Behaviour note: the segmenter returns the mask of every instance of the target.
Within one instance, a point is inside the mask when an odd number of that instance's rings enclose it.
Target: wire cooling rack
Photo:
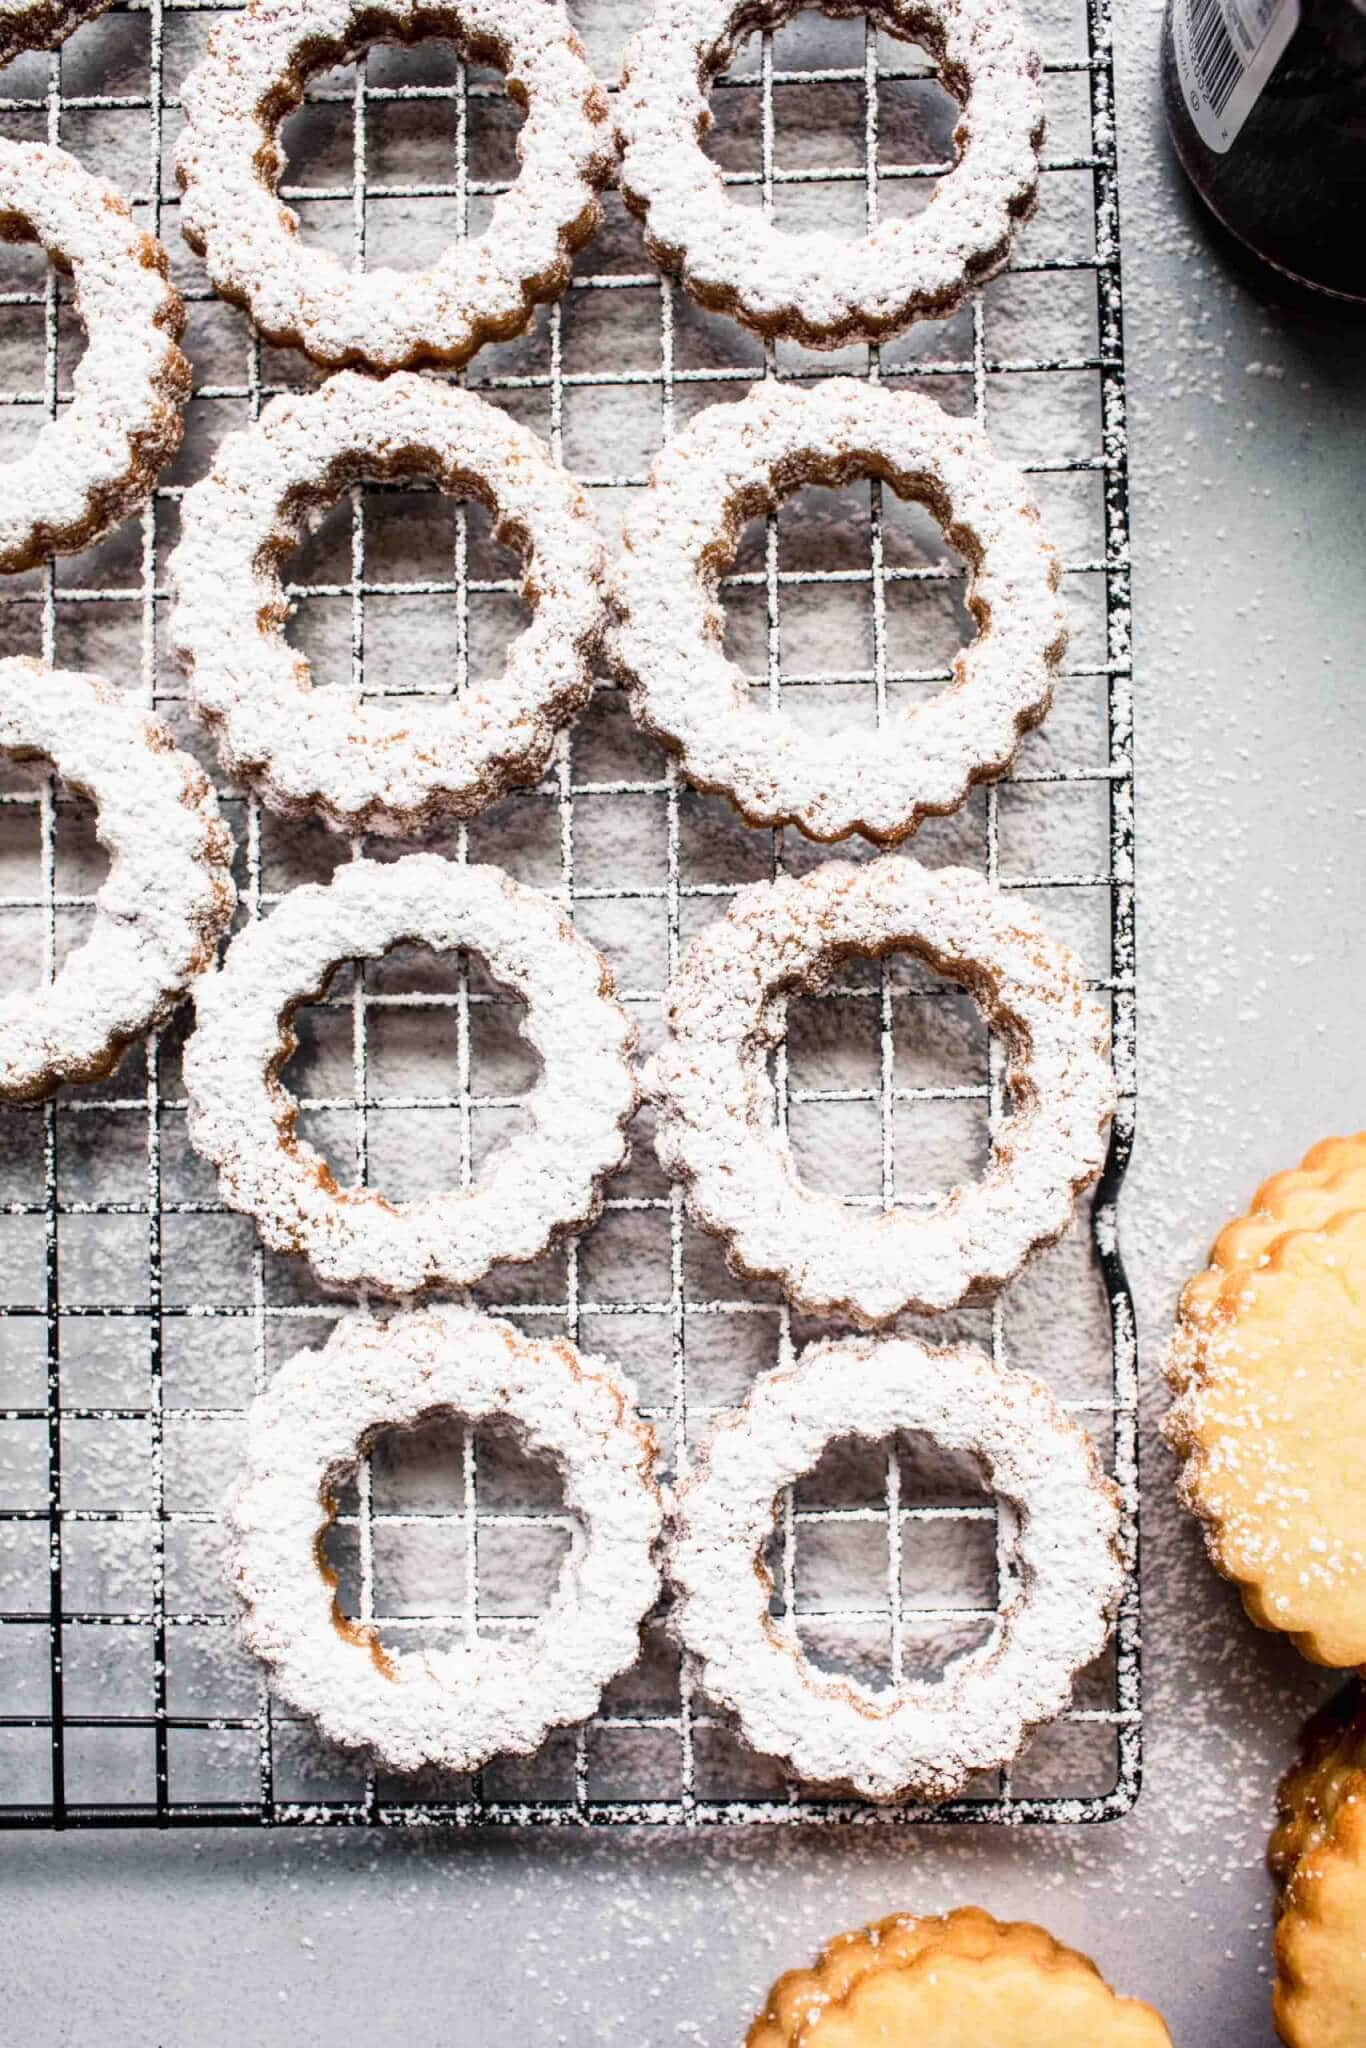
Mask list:
[[[1130,1581],[1113,1648],[1015,1765],[944,1806],[875,1808],[802,1793],[710,1709],[659,1621],[590,1724],[465,1781],[389,1782],[324,1747],[275,1700],[236,1645],[215,1520],[250,1396],[284,1355],[321,1341],[335,1313],[295,1263],[265,1253],[187,1148],[178,1064],[184,1019],[131,1053],[111,1081],[0,1118],[0,1817],[4,1825],[364,1823],[1100,1822],[1132,1805],[1141,1773],[1134,1322],[1115,1237],[1115,1203],[1132,1139],[1134,1034],[1127,498],[1115,151],[1107,0],[1037,0],[1051,129],[1039,211],[1004,274],[951,320],[837,359],[759,345],[658,277],[616,198],[569,291],[520,342],[483,352],[465,380],[530,422],[592,487],[610,529],[672,426],[762,377],[853,373],[912,382],[983,421],[1030,474],[1065,558],[1074,636],[1052,716],[1005,779],[922,833],[922,858],[965,860],[1035,900],[1111,1004],[1121,1105],[1105,1179],[1074,1231],[991,1305],[923,1326],[1042,1373],[1096,1433],[1124,1496]],[[96,550],[0,585],[2,649],[103,670],[156,707],[212,768],[165,656],[166,562],[182,495],[223,432],[309,377],[300,357],[263,348],[182,248],[170,161],[180,84],[214,15],[197,0],[149,0],[82,28],[59,55],[19,59],[0,80],[2,132],[60,142],[119,183],[167,245],[190,307],[195,383],[184,450],[145,513]],[[648,1047],[678,949],[740,883],[829,857],[790,833],[755,833],[685,786],[604,685],[542,783],[437,843],[454,858],[490,858],[561,896],[610,959]],[[817,725],[881,716],[942,683],[963,634],[961,566],[926,519],[874,485],[805,494],[747,535],[726,590],[729,645],[776,708]],[[930,1673],[989,1635],[1000,1596],[996,1510],[975,1476],[911,1441],[837,1446],[782,1506],[773,1545],[774,1609],[818,1661],[879,1684]],[[340,973],[304,1016],[290,1073],[308,1131],[338,1166],[399,1196],[473,1175],[533,1076],[511,1001],[471,964],[407,952]],[[678,1471],[718,1410],[820,1328],[730,1273],[654,1166],[644,1118],[596,1228],[531,1268],[492,1276],[480,1300],[621,1360]],[[804,1170],[860,1207],[923,1200],[979,1166],[1002,1104],[999,1064],[965,998],[894,960],[791,1007],[774,1096]],[[570,1538],[557,1478],[494,1433],[439,1426],[373,1448],[329,1538],[345,1604],[389,1641],[533,1630]],[[952,111],[919,54],[855,23],[812,16],[752,41],[714,91],[713,150],[739,196],[791,224],[865,221],[922,204],[951,147]],[[361,261],[416,259],[481,219],[513,168],[511,114],[497,79],[428,44],[320,77],[288,129],[288,194],[311,234]],[[356,488],[293,561],[294,633],[322,684],[455,692],[499,661],[519,586],[479,515],[414,487]],[[40,776],[0,789],[0,964],[17,979],[51,973],[80,929],[102,869],[88,808]],[[21,248],[0,293],[0,432],[17,439],[63,403],[80,342],[64,282]],[[358,852],[396,851],[280,820],[222,787],[239,848],[243,919]],[[582,24],[604,77],[634,22],[604,11]]]

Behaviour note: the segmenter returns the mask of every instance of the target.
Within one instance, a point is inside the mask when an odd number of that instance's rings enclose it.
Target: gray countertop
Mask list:
[[[1366,328],[1328,310],[1283,312],[1225,266],[1177,179],[1162,136],[1155,92],[1156,10],[1148,1],[1119,8],[1126,319],[1134,499],[1142,1012],[1139,1145],[1121,1216],[1144,1332],[1146,1783],[1135,1813],[1107,1829],[878,1835],[467,1839],[369,1834],[141,1833],[6,1838],[0,1856],[10,2038],[32,2048],[98,2040],[104,2048],[213,2048],[227,2042],[478,2044],[736,2043],[764,1985],[839,1928],[895,1909],[936,1910],[964,1901],[1042,1920],[1164,2011],[1180,2048],[1257,2048],[1271,2040],[1267,2001],[1271,1898],[1262,1863],[1272,1791],[1302,1717],[1330,1682],[1247,1622],[1173,1501],[1170,1462],[1155,1437],[1155,1362],[1176,1286],[1259,1179],[1323,1134],[1366,1122],[1360,1067],[1361,972],[1354,939],[1363,886],[1364,723],[1357,695],[1366,617],[1361,551],[1366,474]]]

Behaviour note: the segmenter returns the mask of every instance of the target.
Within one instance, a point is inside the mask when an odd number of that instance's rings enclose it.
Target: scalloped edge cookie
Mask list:
[[[180,95],[186,118],[175,150],[182,230],[223,297],[245,308],[270,343],[297,347],[323,367],[366,366],[385,372],[434,363],[456,368],[487,342],[508,340],[526,329],[538,303],[560,295],[568,281],[574,251],[591,237],[601,217],[599,194],[615,167],[616,145],[606,98],[560,0],[256,0],[220,21]],[[448,244],[434,264],[420,271],[385,268],[360,272],[300,235],[299,216],[276,195],[284,161],[280,133],[284,118],[302,102],[307,79],[324,66],[347,63],[385,36],[408,44],[422,37],[447,37],[473,62],[493,62],[503,70],[509,95],[527,114],[517,138],[519,171],[509,190],[497,197],[485,232]]]
[[[788,1972],[774,1984],[762,2013],[749,2028],[745,2048],[911,2048],[962,2048],[969,2040],[996,2048],[1172,2048],[1170,2033],[1153,2006],[1114,1992],[1089,1957],[1065,1946],[1034,1923],[1002,1923],[980,1908],[967,1906],[938,1917],[893,1915],[833,1939],[810,1968]]]
[[[322,1349],[298,1353],[283,1365],[249,1410],[244,1471],[227,1504],[231,1575],[243,1606],[243,1640],[268,1666],[283,1698],[315,1721],[329,1740],[370,1753],[389,1769],[408,1772],[430,1765],[465,1773],[500,1755],[530,1753],[554,1727],[579,1723],[594,1711],[604,1686],[638,1656],[641,1623],[659,1593],[656,1552],[662,1524],[653,1432],[636,1412],[634,1391],[607,1360],[581,1353],[568,1339],[531,1339],[509,1323],[459,1305],[378,1318],[354,1314],[335,1325]],[[450,1414],[471,1423],[505,1417],[527,1445],[549,1452],[561,1466],[567,1512],[581,1517],[581,1538],[572,1545],[549,1609],[532,1638],[461,1640],[443,1648],[385,1649],[373,1626],[343,1617],[321,1543],[336,1511],[334,1489],[376,1436]]]
[[[1216,1263],[1184,1293],[1165,1368],[1175,1396],[1162,1430],[1181,1462],[1179,1489],[1183,1502],[1204,1524],[1208,1553],[1215,1568],[1238,1585],[1249,1617],[1259,1626],[1288,1634],[1309,1660],[1341,1669],[1366,1661],[1366,1420],[1366,1207],[1357,1205],[1356,1140],[1337,1141],[1297,1175],[1277,1176],[1261,1191],[1262,1211],[1231,1226],[1215,1244]],[[1276,1216],[1320,1216],[1325,1208],[1335,1211],[1316,1227],[1283,1227]]]
[[[183,301],[169,281],[165,247],[133,224],[129,203],[112,184],[87,172],[71,154],[50,144],[0,141],[0,239],[36,243],[71,271],[76,312],[86,332],[86,345],[72,374],[72,402],[43,424],[23,454],[0,465],[0,572],[22,572],[51,555],[81,551],[148,500],[161,469],[180,445],[192,371],[178,344],[187,320]]]
[[[1359,2048],[1366,2039],[1366,1697],[1359,1683],[1345,1689],[1307,1724],[1301,1738],[1301,1757],[1282,1779],[1277,1795],[1278,1823],[1269,1844],[1268,1864],[1279,1887],[1272,2008],[1277,2031],[1287,2048]]]

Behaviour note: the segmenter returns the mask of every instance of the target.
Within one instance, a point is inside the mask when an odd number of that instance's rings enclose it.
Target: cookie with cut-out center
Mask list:
[[[383,372],[431,363],[458,367],[487,342],[509,339],[526,329],[538,303],[557,297],[568,283],[573,253],[593,234],[601,215],[599,193],[614,168],[615,143],[605,96],[560,0],[258,0],[220,17],[180,94],[185,120],[175,151],[182,230],[221,296],[245,308],[268,341],[298,347],[323,367],[363,366]],[[454,43],[465,63],[500,67],[509,97],[526,115],[516,139],[518,173],[495,198],[483,232],[454,239],[423,269],[362,268],[304,240],[296,213],[277,196],[285,158],[279,135],[283,121],[303,101],[307,80],[330,65],[356,62],[380,39],[405,45],[436,36]]]
[[[800,0],[659,0],[652,19],[628,47],[616,103],[623,197],[644,222],[647,244],[657,263],[681,276],[698,303],[731,315],[762,336],[782,336],[819,350],[886,340],[920,317],[947,318],[970,288],[1005,265],[1015,229],[1034,210],[1044,123],[1039,60],[1022,19],[1008,0],[827,0],[825,11],[837,17],[860,16],[888,36],[924,46],[934,57],[941,83],[963,110],[954,132],[955,163],[934,183],[928,203],[910,217],[875,220],[862,238],[850,239],[825,229],[793,235],[773,222],[770,208],[739,205],[701,144],[711,118],[707,100],[709,82],[725,71],[741,38],[757,29],[771,34],[799,12]]]
[[[585,1355],[564,1338],[531,1339],[510,1324],[463,1306],[448,1305],[382,1319],[358,1314],[337,1322],[322,1350],[302,1352],[285,1363],[248,1412],[243,1472],[225,1509],[245,1643],[269,1666],[280,1695],[336,1743],[365,1751],[394,1772],[432,1766],[465,1773],[495,1756],[533,1752],[553,1728],[578,1722],[594,1711],[603,1687],[638,1654],[640,1625],[658,1593],[659,1573],[654,1552],[662,1528],[653,1431],[636,1415],[634,1390],[607,1359]],[[323,1547],[341,1480],[386,1431],[406,1431],[438,1417],[505,1421],[521,1442],[555,1458],[577,1532],[550,1606],[532,1635],[495,1639],[470,1624],[458,1639],[390,1651],[371,1622],[344,1617]]]
[[[1278,1792],[1279,1823],[1271,1839],[1268,1861],[1281,1889],[1275,1951],[1274,2020],[1286,2048],[1359,2048],[1366,2039],[1366,1698],[1358,1684],[1337,1697],[1305,1730],[1301,1759],[1283,1779]]]
[[[190,382],[190,364],[178,345],[186,323],[183,300],[168,280],[168,257],[160,242],[134,225],[129,203],[112,185],[86,171],[74,156],[56,146],[0,139],[0,241],[38,243],[51,263],[68,274],[86,345],[71,377],[72,399],[45,420],[25,451],[0,465],[0,573],[26,571],[47,556],[82,551],[151,497],[159,472],[180,445]]]
[[[0,65],[7,64],[23,52],[54,49],[85,22],[106,11],[112,0],[5,0],[0,6]]]
[[[905,1337],[812,1345],[793,1366],[762,1375],[741,1408],[721,1418],[701,1448],[694,1470],[678,1485],[668,1570],[677,1598],[671,1617],[680,1640],[696,1660],[701,1688],[734,1715],[753,1750],[782,1760],[810,1786],[844,1787],[871,1799],[951,1798],[978,1772],[999,1769],[1016,1757],[1029,1731],[1065,1710],[1076,1676],[1101,1653],[1109,1636],[1124,1584],[1120,1505],[1090,1438],[1038,1379],[1001,1370],[971,1346],[932,1349]],[[814,1469],[828,1445],[850,1435],[872,1445],[912,1430],[952,1454],[968,1457],[1001,1503],[1001,1599],[991,1638],[980,1650],[955,1659],[936,1682],[903,1678],[885,1690],[819,1669],[792,1628],[773,1617],[773,1581],[764,1560],[783,1492]]]
[[[231,874],[233,843],[209,783],[195,761],[175,745],[167,729],[130,696],[88,673],[52,669],[24,656],[0,661],[0,765],[47,764],[67,789],[90,798],[96,807],[96,836],[109,857],[109,872],[91,901],[91,918],[82,940],[38,987],[0,987],[0,1102],[45,1100],[64,1084],[100,1079],[111,1072],[135,1037],[166,1022],[190,986],[209,966],[237,902]],[[42,894],[50,909],[45,950],[56,955],[53,877],[48,873]]]
[[[991,2048],[1172,2048],[1168,2029],[1151,2005],[1115,1993],[1087,1957],[1058,1943],[1046,1930],[1028,1923],[1001,1923],[979,1908],[964,1907],[942,1917],[893,1916],[838,1938],[826,1947],[813,1969],[794,1971],[779,1979],[747,2036],[747,2048],[911,2048],[965,2048],[969,2043]]]

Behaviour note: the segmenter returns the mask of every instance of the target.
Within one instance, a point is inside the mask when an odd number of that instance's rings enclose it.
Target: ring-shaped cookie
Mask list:
[[[603,548],[587,496],[530,430],[470,392],[407,373],[380,380],[347,371],[309,395],[278,397],[255,424],[225,437],[210,472],[183,500],[182,537],[169,567],[177,598],[170,629],[194,705],[212,728],[225,765],[287,814],[316,808],[339,830],[418,834],[441,814],[470,816],[515,784],[536,780],[545,769],[557,732],[587,701],[603,618]],[[531,623],[510,642],[502,677],[451,699],[368,700],[348,687],[313,689],[309,663],[284,638],[289,609],[280,566],[302,539],[311,514],[360,476],[389,480],[427,474],[448,494],[477,496],[494,514],[496,535],[523,553]]]
[[[429,853],[386,863],[358,860],[340,867],[329,883],[295,888],[264,920],[244,928],[196,993],[196,1028],[183,1053],[190,1136],[198,1152],[217,1167],[223,1200],[252,1216],[272,1248],[305,1253],[317,1278],[327,1286],[405,1296],[427,1288],[472,1286],[497,1262],[532,1260],[559,1234],[592,1220],[600,1205],[599,1183],[628,1153],[624,1127],[635,1109],[634,1027],[616,1000],[607,966],[552,900],[491,866],[458,864]],[[406,940],[440,951],[469,948],[528,1006],[522,1033],[542,1059],[542,1074],[525,1099],[529,1126],[502,1145],[469,1187],[396,1203],[369,1186],[339,1186],[322,1157],[296,1133],[297,1105],[279,1078],[296,1044],[290,1015],[321,993],[335,965],[352,958],[374,959]]]
[[[249,1410],[244,1474],[227,1505],[233,1577],[243,1603],[245,1642],[270,1667],[281,1695],[337,1743],[363,1749],[396,1772],[431,1766],[469,1772],[496,1755],[529,1753],[556,1727],[580,1722],[594,1711],[604,1685],[638,1655],[640,1623],[658,1595],[659,1572],[653,1556],[662,1524],[651,1431],[634,1413],[631,1390],[606,1360],[582,1355],[567,1340],[532,1341],[510,1324],[448,1305],[381,1321],[357,1314],[337,1324],[322,1349],[290,1358]],[[335,1513],[334,1490],[381,1432],[410,1428],[442,1415],[510,1422],[528,1446],[549,1453],[561,1466],[566,1508],[582,1524],[551,1605],[532,1639],[471,1638],[446,1647],[395,1652],[382,1646],[373,1627],[342,1617],[320,1544]]]
[[[184,302],[167,280],[167,254],[159,242],[134,226],[127,201],[109,183],[90,174],[68,153],[51,145],[0,140],[0,240],[37,243],[72,276],[76,311],[86,331],[86,347],[72,375],[73,401],[41,426],[25,454],[0,465],[0,571],[24,571],[48,555],[84,549],[151,495],[158,472],[180,444],[183,406],[190,389],[190,366],[177,344],[185,326]]]
[[[860,865],[831,861],[802,878],[785,877],[738,892],[727,916],[703,930],[688,948],[666,998],[667,1037],[651,1064],[647,1086],[657,1102],[655,1149],[667,1173],[686,1182],[688,1208],[697,1224],[724,1239],[732,1265],[744,1275],[777,1280],[800,1309],[876,1327],[908,1308],[937,1312],[994,1289],[1014,1274],[1031,1251],[1056,1239],[1068,1225],[1076,1197],[1102,1170],[1115,1095],[1105,1018],[1084,990],[1077,962],[1025,906],[970,869],[930,870],[898,855]],[[996,1134],[986,1172],[927,1210],[902,1208],[867,1216],[801,1181],[787,1138],[776,1126],[767,1057],[785,1031],[783,994],[819,991],[842,959],[906,950],[965,988],[1004,1047],[1011,1112]]]
[[[795,823],[811,838],[831,842],[855,832],[882,843],[899,842],[929,816],[954,811],[972,784],[1006,769],[1024,732],[1045,715],[1067,634],[1058,563],[1021,473],[994,455],[983,430],[916,393],[840,378],[811,389],[762,383],[739,402],[702,411],[657,457],[648,491],[625,533],[615,573],[616,627],[612,647],[639,722],[678,753],[691,783],[728,794],[751,824]],[[901,496],[923,501],[970,567],[966,602],[978,625],[975,639],[956,656],[951,683],[878,726],[831,737],[804,732],[754,697],[744,673],[725,653],[717,584],[734,557],[744,523],[807,483],[841,487],[860,474],[881,478]]]
[[[758,1380],[743,1407],[718,1423],[693,1475],[680,1486],[668,1571],[679,1593],[675,1620],[682,1642],[699,1660],[707,1694],[736,1714],[746,1738],[758,1752],[783,1758],[799,1778],[815,1786],[847,1787],[874,1800],[952,1797],[972,1774],[1008,1764],[1031,1728],[1056,1716],[1067,1704],[1075,1677],[1105,1647],[1122,1590],[1119,1502],[1087,1433],[1065,1415],[1045,1385],[1029,1376],[1002,1372],[971,1346],[934,1350],[912,1339],[863,1339],[813,1346],[793,1365]],[[849,1436],[878,1443],[902,1430],[921,1432],[944,1450],[969,1453],[1010,1513],[1002,1521],[1008,1569],[997,1626],[986,1646],[954,1661],[937,1682],[906,1681],[882,1691],[818,1669],[769,1610],[773,1583],[760,1555],[772,1532],[779,1493],[814,1467],[827,1445]]]
[[[55,48],[85,22],[105,12],[113,0],[4,0],[0,7],[0,66],[25,52]]]
[[[232,841],[205,776],[158,721],[93,675],[47,668],[20,656],[0,661],[0,759],[13,763],[48,761],[66,785],[90,798],[97,807],[97,838],[110,857],[110,869],[96,896],[90,934],[66,958],[49,985],[0,995],[0,1101],[39,1101],[63,1083],[96,1079],[111,1071],[131,1041],[166,1020],[192,979],[207,966],[233,912]]]
[[[222,296],[246,308],[271,343],[297,346],[324,366],[363,365],[382,370],[465,362],[482,344],[521,333],[538,302],[557,296],[568,280],[573,252],[593,234],[600,216],[598,192],[611,173],[616,153],[606,100],[560,0],[283,0],[257,2],[215,27],[204,59],[181,88],[186,120],[175,154],[183,230]],[[278,137],[282,120],[302,102],[307,76],[326,66],[352,62],[380,37],[410,44],[427,36],[452,38],[468,60],[501,67],[510,97],[527,112],[516,141],[520,168],[511,188],[497,198],[484,233],[450,244],[428,269],[355,271],[330,252],[302,241],[297,215],[275,195],[284,160]]]
[[[615,113],[622,149],[620,180],[627,203],[643,218],[649,250],[704,306],[730,314],[763,336],[784,336],[821,350],[886,339],[919,317],[948,315],[969,288],[1005,264],[1015,227],[1034,207],[1044,123],[1037,54],[1010,0],[821,0],[822,11],[838,17],[863,15],[894,37],[926,46],[937,61],[941,82],[964,109],[954,135],[956,161],[915,217],[883,220],[857,241],[826,230],[794,234],[776,227],[765,211],[738,205],[700,143],[710,120],[706,88],[729,65],[739,38],[757,30],[774,32],[800,11],[803,0],[660,0],[653,18],[628,48]]]

